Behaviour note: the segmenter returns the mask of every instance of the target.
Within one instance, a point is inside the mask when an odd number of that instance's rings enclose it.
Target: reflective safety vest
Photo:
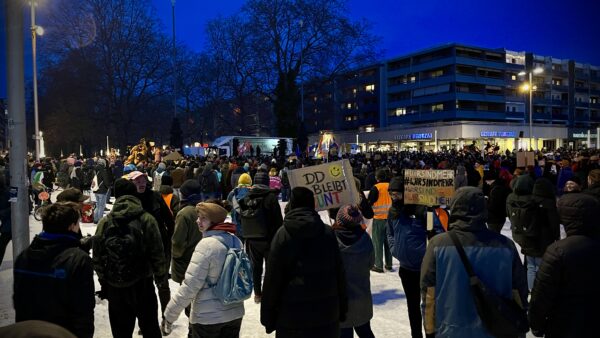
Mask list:
[[[379,219],[386,220],[388,215],[389,210],[392,204],[391,198],[388,191],[389,183],[380,182],[380,183],[374,184],[378,191],[378,198],[376,202],[372,206],[374,213],[373,219]]]
[[[173,195],[172,193],[170,194],[161,194],[163,199],[168,207],[171,214],[172,215],[173,215],[173,211],[171,205],[171,203]]]
[[[444,230],[444,231],[448,231],[449,216],[447,211],[441,208],[436,208],[435,211],[435,213],[441,224]]]

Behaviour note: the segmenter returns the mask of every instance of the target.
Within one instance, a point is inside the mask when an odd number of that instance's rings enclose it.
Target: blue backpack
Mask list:
[[[248,256],[241,247],[241,241],[234,235],[228,234],[231,240],[232,245],[228,246],[220,236],[213,236],[218,240],[228,249],[221,273],[217,282],[213,287],[213,291],[222,304],[227,305],[234,304],[242,302],[250,297],[253,291],[252,268],[251,262]]]

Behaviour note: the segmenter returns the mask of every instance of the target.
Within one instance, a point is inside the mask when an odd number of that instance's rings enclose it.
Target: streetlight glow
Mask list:
[[[39,36],[43,36],[45,31],[44,32],[44,28],[41,26],[35,26],[35,33]]]
[[[544,72],[544,69],[540,67],[536,68],[533,71],[534,74],[540,74]]]
[[[529,92],[529,146],[532,151],[533,149],[533,125],[532,127],[533,119],[533,91],[537,90],[537,86],[533,85],[533,74],[539,74],[543,73],[544,69],[540,67],[538,67],[528,72],[522,71],[517,74],[520,76],[524,76],[528,74],[529,78],[529,82],[523,84],[521,88],[523,92]]]

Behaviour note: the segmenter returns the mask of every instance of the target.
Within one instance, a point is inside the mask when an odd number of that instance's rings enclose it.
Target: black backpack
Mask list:
[[[95,172],[92,168],[86,167],[82,169],[82,177],[81,188],[84,190],[90,190],[91,185],[94,177],[95,176]]]
[[[144,277],[145,257],[143,238],[144,236],[139,219],[134,219],[130,221],[124,221],[120,224],[115,221],[112,216],[108,216],[107,227],[100,239],[102,251],[104,275],[104,280],[113,286],[124,287],[130,286],[139,280]]]
[[[511,201],[509,210],[510,214],[508,216],[511,223],[511,228],[515,236],[536,237],[540,234],[540,225],[539,225],[541,214],[541,208],[539,204],[532,199],[522,200]]]
[[[266,238],[269,236],[267,226],[267,219],[264,204],[264,196],[254,197],[247,195],[245,197],[238,201],[239,205],[239,216],[241,223],[244,238]]]

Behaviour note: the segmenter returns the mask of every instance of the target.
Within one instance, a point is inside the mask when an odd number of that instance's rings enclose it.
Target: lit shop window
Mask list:
[[[415,83],[416,81],[416,76],[412,75],[414,76],[410,76],[410,81],[411,83]]]
[[[373,92],[375,90],[375,86],[374,84],[370,84],[365,86],[365,91],[369,92]]]
[[[396,108],[395,112],[395,116],[399,116],[406,115],[406,108],[404,107],[399,107],[401,108]]]
[[[431,110],[432,108],[432,112],[441,111],[445,110],[444,109],[444,105],[442,104],[434,104],[436,105],[432,105]]]
[[[373,126],[367,126],[365,129],[365,131],[371,133],[369,132],[373,132],[375,131],[375,127]]]

